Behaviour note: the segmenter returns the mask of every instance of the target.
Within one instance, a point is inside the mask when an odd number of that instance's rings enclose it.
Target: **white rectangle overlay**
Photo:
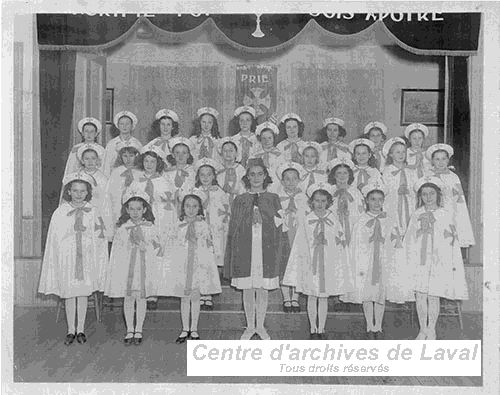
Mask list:
[[[330,341],[301,340],[237,341],[216,340],[194,341],[189,340],[187,344],[187,376],[194,376],[481,376],[481,340],[437,340],[433,341],[395,340],[365,341],[360,340]]]

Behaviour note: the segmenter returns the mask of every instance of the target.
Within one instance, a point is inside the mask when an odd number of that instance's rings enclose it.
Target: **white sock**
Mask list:
[[[86,296],[82,297],[78,297],[77,300],[77,333],[84,333],[85,322],[87,310],[88,302],[88,298],[89,297]]]
[[[268,305],[268,291],[262,288],[256,289],[256,318],[257,328],[263,328]]]
[[[324,333],[327,316],[328,306],[328,298],[324,297],[319,297],[318,300],[318,333]]]
[[[284,303],[285,302],[290,301],[290,287],[282,285],[280,288],[282,293]]]
[[[317,312],[318,314],[317,305],[317,297],[308,295],[307,300],[307,310],[308,316],[310,323],[311,333],[316,333],[318,332],[317,325],[316,320],[317,322]]]
[[[367,327],[367,332],[374,331],[375,331],[375,328],[373,322],[374,311],[373,302],[369,301],[370,302],[363,302],[362,305]]]
[[[135,332],[142,332],[143,326],[143,325],[145,318],[147,306],[147,302],[145,298],[137,298],[135,299],[136,305],[136,323]]]
[[[255,329],[255,293],[255,289],[243,289],[243,304],[246,318],[247,322],[247,329]]]
[[[435,334],[437,321],[439,315],[440,309],[440,298],[436,296],[428,296],[428,313],[429,317],[428,330]]]
[[[380,331],[381,333],[382,329],[382,325],[383,317],[385,309],[385,302],[384,304],[374,303],[374,311],[375,321],[374,330],[375,332]]]
[[[191,302],[191,330],[193,333],[193,331],[197,332],[199,316],[200,314],[200,295],[199,291],[195,290],[196,291],[193,291],[190,298]]]
[[[188,296],[184,296],[186,297],[181,297],[181,318],[183,330],[184,331],[188,332],[189,330],[189,323],[190,303],[190,297]]]
[[[134,332],[134,304],[135,300],[134,297],[130,296],[125,296],[124,299],[123,307],[126,326],[127,328],[127,332]]]
[[[69,298],[65,299],[65,306],[66,318],[68,330],[67,334],[75,334],[76,329],[75,328],[76,306],[76,297],[72,297],[74,298]]]
[[[419,320],[420,332],[425,332],[427,329],[427,318],[428,314],[427,299],[427,294],[422,293],[420,292],[416,292],[416,305],[418,320]]]

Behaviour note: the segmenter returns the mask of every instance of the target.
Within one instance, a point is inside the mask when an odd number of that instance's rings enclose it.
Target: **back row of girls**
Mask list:
[[[302,140],[304,126],[299,116],[292,113],[283,116],[278,126],[268,121],[255,126],[255,113],[252,107],[240,107],[234,112],[241,130],[232,137],[218,138],[217,110],[207,107],[199,109],[196,133],[190,138],[177,136],[179,119],[173,111],[165,109],[157,112],[154,128],[159,128],[160,135],[143,147],[131,134],[137,123],[136,115],[124,110],[113,119],[121,134],[110,141],[104,149],[93,141],[102,128],[97,119],[85,118],[78,125],[84,141],[73,149],[68,160],[64,182],[63,204],[54,214],[49,232],[39,292],[53,293],[67,299],[67,318],[75,317],[73,299],[78,296],[79,316],[84,313],[82,298],[97,290],[111,297],[125,297],[124,307],[127,326],[125,344],[141,344],[146,297],[181,296],[182,331],[177,340],[198,339],[197,321],[200,305],[210,309],[213,305],[210,295],[221,291],[216,266],[222,268],[234,287],[242,289],[247,326],[242,339],[258,335],[263,339],[269,338],[264,326],[268,290],[282,287],[285,312],[299,311],[298,293],[307,294],[312,338],[322,338],[326,316],[326,296],[341,295],[343,300],[363,304],[369,333],[381,333],[381,305],[386,299],[397,302],[414,300],[414,290],[431,297],[466,298],[466,290],[448,292],[422,287],[417,289],[414,281],[405,281],[406,264],[389,263],[394,256],[411,265],[416,246],[404,243],[416,206],[425,204],[413,187],[426,177],[438,177],[439,202],[450,213],[452,245],[465,247],[475,243],[458,177],[447,168],[454,149],[444,144],[435,144],[424,151],[422,147],[429,130],[424,125],[412,124],[404,131],[411,147],[399,136],[385,141],[387,128],[381,122],[372,122],[366,126],[363,137],[346,144],[344,122],[337,118],[325,119],[323,131],[328,139],[321,144]],[[59,274],[48,269],[68,245],[48,241],[62,236],[55,221],[70,223],[74,211],[75,224],[66,231],[66,237],[75,237],[71,252],[65,251],[65,263],[80,268],[83,255],[100,253],[82,261],[105,269],[105,282],[87,279],[99,272],[90,268],[84,271],[84,277],[66,278],[69,284],[64,292],[51,281]],[[104,237],[113,242],[109,265],[104,260],[101,247],[83,250],[81,236],[98,230],[98,247]],[[435,250],[426,246],[438,239],[427,237],[435,226],[419,219],[421,226],[414,235],[433,261]],[[384,284],[384,292],[360,291],[373,265],[384,266],[386,275],[375,277],[375,284]],[[68,322],[68,342],[85,339],[79,317],[77,330]],[[404,249],[386,258],[380,251],[380,244],[388,241]],[[389,234],[378,231],[382,206],[389,215]],[[433,338],[431,318],[428,323],[421,320],[421,338]],[[81,218],[91,206],[95,226],[81,226]],[[417,311],[421,317],[432,299],[419,298],[417,292]],[[362,221],[375,231],[369,238],[359,235]],[[370,205],[370,190],[379,191],[379,203]],[[306,285],[300,282],[305,279],[303,269],[312,276]],[[137,315],[136,328],[132,326],[135,302]],[[89,286],[69,289],[83,281]],[[79,185],[83,199],[75,200]],[[373,250],[373,257],[358,252]],[[319,282],[318,289],[311,291],[311,284]],[[287,136],[279,143],[280,134]],[[327,270],[326,264],[336,266]]]

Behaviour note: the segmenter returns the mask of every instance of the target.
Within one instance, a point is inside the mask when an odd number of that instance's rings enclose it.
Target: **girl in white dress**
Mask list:
[[[138,121],[136,116],[132,113],[128,111],[121,111],[114,116],[114,124],[119,131],[119,135],[116,137],[110,140],[106,146],[103,170],[103,172],[108,178],[113,168],[119,152],[122,148],[130,146],[135,147],[138,151],[143,147],[139,140],[132,136],[132,133],[136,126]]]
[[[255,133],[260,143],[260,148],[254,151],[251,157],[254,158],[261,158],[268,169],[269,169],[270,175],[273,181],[270,191],[275,192],[280,183],[280,179],[276,177],[276,171],[278,167],[284,160],[282,153],[275,145],[279,130],[277,126],[271,122],[267,121],[258,125]]]
[[[215,262],[211,233],[208,224],[204,219],[202,202],[200,196],[193,194],[184,195],[181,205],[181,214],[176,224],[176,238],[172,250],[172,258],[167,261],[168,270],[170,274],[168,278],[169,295],[181,298],[181,311],[182,331],[176,340],[178,344],[183,343],[188,339],[199,340],[198,327],[198,322],[200,310],[200,294],[208,295],[220,293],[221,289],[218,271]],[[191,324],[189,319],[191,316]]]
[[[245,187],[242,178],[245,174],[245,168],[238,162],[242,159],[237,144],[233,141],[231,137],[224,137],[219,142],[219,150],[221,159],[222,167],[217,174],[217,180],[219,185],[228,195],[230,205],[236,196],[245,192]]]
[[[241,106],[236,109],[234,113],[234,117],[231,123],[233,124],[237,123],[239,128],[235,128],[236,133],[232,136],[232,140],[237,144],[241,157],[241,165],[246,169],[248,159],[252,157],[254,152],[262,149],[255,133],[257,126],[255,108],[248,106]]]
[[[439,178],[443,183],[442,192],[443,206],[452,212],[456,223],[456,228],[458,236],[458,240],[460,247],[465,248],[475,244],[475,240],[469,214],[462,186],[459,177],[448,167],[450,158],[453,156],[454,152],[452,147],[446,144],[435,144],[428,148],[426,155],[428,159],[432,162],[432,167],[429,172],[432,175]]]
[[[414,275],[414,289],[416,293],[416,305],[420,328],[417,340],[436,340],[436,325],[440,309],[440,297],[455,300],[468,300],[468,291],[465,278],[464,267],[453,213],[442,206],[442,189],[444,185],[438,177],[423,177],[416,182],[414,188],[417,194],[417,209],[412,216],[404,240],[408,257],[408,263],[412,267]]]
[[[169,109],[161,109],[156,114],[152,127],[152,131],[156,137],[144,146],[148,148],[152,146],[156,146],[168,156],[170,153],[169,140],[179,134],[179,118],[176,112]]]
[[[340,295],[354,291],[346,237],[344,229],[331,209],[333,202],[333,187],[327,183],[312,184],[308,189],[309,203],[312,211],[304,217],[299,217],[299,224],[295,240],[290,255],[283,281],[285,285],[294,286],[297,292],[307,295],[307,308],[310,325],[310,340],[327,340],[325,329],[329,296]]]
[[[364,131],[363,138],[369,139],[374,143],[373,154],[375,158],[375,167],[382,173],[385,166],[385,159],[382,150],[385,142],[387,138],[387,129],[386,125],[381,122],[377,121],[372,121],[365,126]]]
[[[302,191],[306,191],[309,186],[316,183],[327,182],[327,173],[325,167],[327,167],[320,162],[320,154],[322,150],[321,146],[316,142],[306,142],[303,146],[299,148],[299,154],[303,160],[303,166],[304,172],[299,187]]]
[[[106,272],[104,294],[113,298],[124,298],[123,307],[127,333],[124,338],[124,342],[127,346],[133,343],[137,345],[141,344],[143,339],[142,329],[146,313],[146,297],[152,293],[152,268],[159,263],[157,256],[162,254],[162,250],[156,227],[154,225],[154,216],[149,204],[150,198],[148,194],[141,190],[136,190],[129,188],[123,196],[123,205],[111,251],[110,260]],[[134,327],[134,314],[136,323]]]
[[[216,265],[221,269],[224,264],[224,254],[230,215],[230,211],[229,196],[222,190],[218,184],[216,174],[223,167],[217,162],[208,158],[204,158],[196,161],[196,173],[194,189],[188,193],[200,194],[203,198],[202,200],[204,213],[212,235]],[[200,303],[203,309],[212,310],[213,306],[212,295],[201,295]]]
[[[328,118],[323,121],[323,127],[320,132],[319,142],[321,143],[322,151],[320,157],[320,162],[325,165],[334,159],[339,158],[351,159],[351,154],[346,143],[343,141],[346,135],[345,124],[343,120],[334,117],[332,118]]]
[[[140,171],[136,167],[136,160],[140,153],[135,147],[130,146],[128,147],[123,147],[118,154],[117,160],[109,178],[106,188],[106,199],[108,200],[111,207],[113,227],[109,230],[111,239],[112,239],[116,228],[116,224],[121,214],[122,202],[122,198],[125,191],[140,175]]]
[[[78,123],[78,131],[82,138],[82,142],[73,146],[68,157],[65,168],[64,175],[65,176],[71,173],[77,172],[81,167],[81,163],[77,156],[78,149],[85,144],[93,144],[97,145],[96,150],[99,150],[98,154],[101,160],[96,166],[101,170],[102,170],[104,154],[105,152],[104,148],[100,145],[96,143],[97,137],[100,133],[102,129],[101,122],[95,118],[91,117],[82,118]]]
[[[169,183],[169,185],[174,185],[174,195],[168,198],[174,205],[178,213],[173,217],[177,218],[180,214],[180,199],[179,192],[181,188],[188,190],[194,187],[194,183],[195,173],[193,165],[194,159],[191,153],[194,151],[194,147],[191,141],[184,137],[178,136],[170,140],[170,147],[172,154],[166,158],[172,167],[166,169],[163,175]]]
[[[38,292],[45,294],[54,294],[65,300],[66,317],[68,330],[65,341],[66,345],[72,344],[76,338],[79,343],[86,343],[84,328],[87,309],[87,299],[93,292],[102,290],[105,268],[108,262],[108,255],[107,242],[102,224],[103,222],[96,208],[88,203],[92,197],[92,180],[86,173],[80,172],[67,175],[62,181],[65,186],[63,196],[65,202],[55,210],[52,216],[48,231],[43,260]],[[77,318],[77,324],[75,329],[75,318]]]
[[[409,168],[406,163],[406,145],[403,139],[399,137],[395,137],[390,139],[384,144],[383,153],[386,158],[386,164],[383,173],[383,180],[387,188],[388,195],[385,201],[386,212],[397,213],[398,223],[401,234],[405,233],[411,215],[415,209],[415,194],[412,188],[417,179],[417,170],[413,168]]]
[[[345,238],[349,246],[350,243],[352,227],[357,221],[359,217],[364,211],[364,200],[360,191],[353,184],[354,177],[353,172],[354,164],[349,159],[335,159],[328,164],[327,168],[329,172],[328,179],[328,183],[333,184],[333,210],[341,224],[345,232]]]
[[[424,176],[429,170],[431,166],[430,162],[425,155],[425,140],[429,134],[429,130],[425,125],[418,123],[412,123],[406,127],[404,134],[409,143],[409,147],[407,149],[407,162],[408,166],[417,170],[417,177],[420,178]]]
[[[280,120],[279,127],[280,131],[279,142],[276,147],[283,153],[285,161],[293,161],[302,164],[302,158],[299,152],[299,148],[304,148],[305,142],[302,138],[304,131],[304,124],[300,116],[294,113],[286,113]]]
[[[291,248],[294,242],[298,223],[298,218],[304,216],[309,209],[308,199],[305,193],[298,186],[301,180],[304,176],[304,170],[302,166],[295,162],[282,163],[278,168],[276,174],[281,180],[277,193],[280,199],[282,210],[283,228],[283,237],[282,256],[280,268],[280,280],[282,281],[286,268],[290,253]],[[286,313],[296,313],[300,312],[299,295],[294,288],[282,284],[281,288],[283,299],[283,311]]]
[[[219,115],[218,111],[210,107],[203,107],[197,110],[197,118],[195,122],[195,128],[193,134],[190,138],[193,146],[192,154],[195,160],[196,161],[203,158],[209,158],[214,160],[218,160],[218,152],[217,148],[220,137],[219,128],[217,119]]]
[[[352,161],[356,165],[353,171],[354,175],[354,183],[360,191],[369,183],[381,183],[381,174],[376,166],[376,161],[373,155],[374,144],[371,140],[360,138],[361,139],[356,139],[349,143],[349,149],[353,157]]]

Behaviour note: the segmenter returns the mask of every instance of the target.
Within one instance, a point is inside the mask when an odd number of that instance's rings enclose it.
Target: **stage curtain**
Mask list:
[[[219,29],[235,44],[249,48],[268,48],[282,45],[296,36],[312,19],[325,30],[340,35],[356,34],[372,25],[380,16],[361,14],[344,14],[336,16],[301,14],[262,14],[260,18],[260,28],[265,36],[259,38],[252,35],[257,27],[256,14],[218,14],[194,16],[190,15],[157,15],[147,18],[143,17],[139,18],[135,15],[93,16],[78,14],[37,14],[39,44],[45,46],[59,46],[69,48],[73,46],[97,46],[112,42],[127,34],[138,20],[147,20],[161,30],[176,33],[186,32],[197,27],[211,19]],[[381,21],[402,47],[408,50],[424,51],[436,55],[465,55],[477,51],[481,13],[441,13],[442,21],[419,21],[416,13],[388,15]]]
[[[61,184],[68,152],[64,148],[70,146],[74,94],[76,53],[72,51],[40,51],[40,125],[42,168],[42,210],[44,214],[42,232],[42,244],[44,246],[48,222],[53,211],[58,207]]]

